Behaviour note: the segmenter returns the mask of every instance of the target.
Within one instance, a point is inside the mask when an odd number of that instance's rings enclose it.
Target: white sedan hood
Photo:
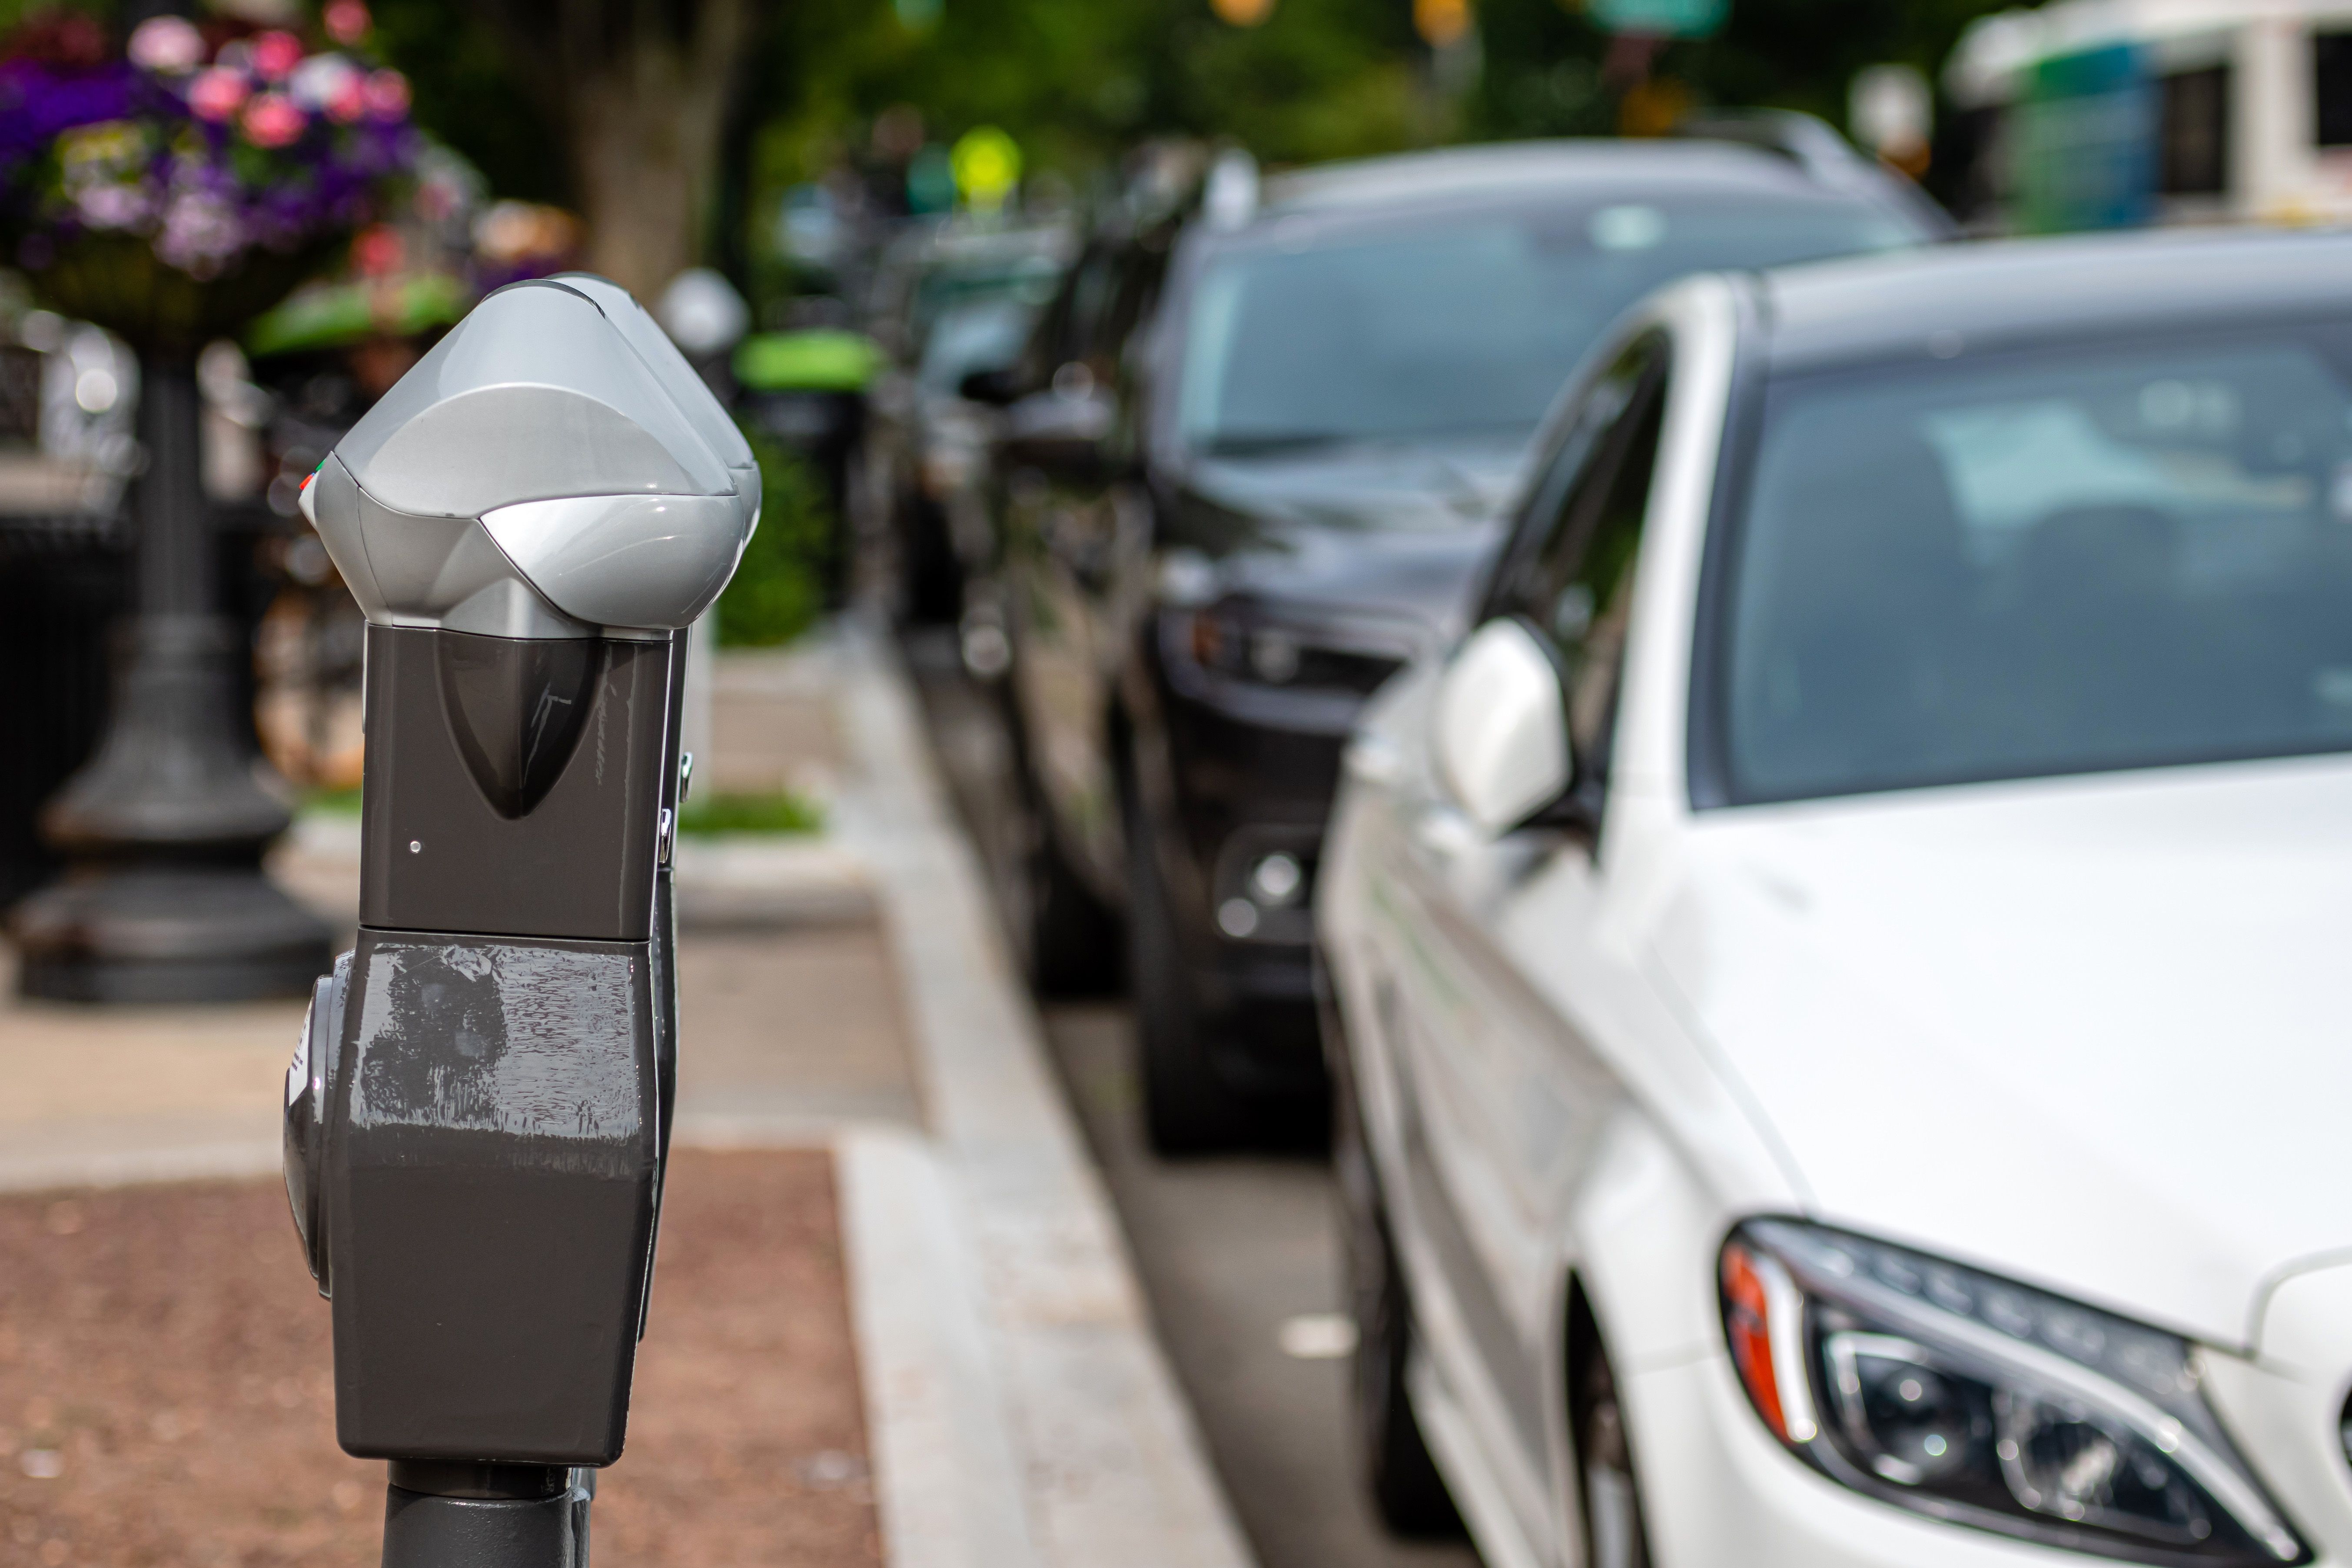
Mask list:
[[[1962,788],[1701,815],[1653,937],[1660,977],[1685,1000],[1821,1218],[2025,1279],[2225,1345],[2248,1344],[2259,1293],[2282,1274],[2352,1243],[2352,761],[2330,758]]]

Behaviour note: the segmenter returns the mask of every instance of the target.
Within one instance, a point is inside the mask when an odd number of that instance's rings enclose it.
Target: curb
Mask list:
[[[909,681],[892,649],[869,622],[845,616],[827,648],[856,782],[835,804],[835,835],[866,863],[901,982],[933,1124],[931,1140],[860,1132],[843,1139],[844,1227],[887,1552],[893,1568],[1247,1568],[1253,1562],[1156,1338],[1111,1208],[1048,1067],[1037,1017],[1013,975],[974,855],[950,816]]]
[[[228,1140],[91,1153],[76,1147],[30,1154],[15,1149],[0,1156],[0,1194],[13,1195],[73,1188],[110,1188],[188,1182],[250,1179],[281,1174],[285,1157],[279,1142]]]

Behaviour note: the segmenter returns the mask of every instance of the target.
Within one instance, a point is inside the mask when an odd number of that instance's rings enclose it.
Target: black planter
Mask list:
[[[239,626],[215,608],[209,517],[199,470],[199,400],[191,355],[143,356],[139,425],[148,465],[137,486],[137,612],[118,634],[111,712],[100,748],[41,813],[42,837],[69,866],[62,879],[21,903],[12,921],[21,959],[19,989],[29,997],[96,1002],[224,1001],[305,994],[331,961],[328,928],[263,877],[262,852],[290,822],[287,808],[260,782],[267,765],[254,752],[236,709],[249,652]]]

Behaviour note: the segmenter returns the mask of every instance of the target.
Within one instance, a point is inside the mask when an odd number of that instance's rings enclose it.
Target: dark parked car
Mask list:
[[[1223,170],[1190,220],[1098,237],[1082,255],[1016,370],[986,387],[1006,405],[998,463],[1000,568],[1016,745],[1036,814],[1025,931],[1034,976],[1048,985],[1100,973],[1124,909],[1150,1136],[1163,1152],[1202,1148],[1315,1126],[1323,1088],[1313,1008],[1308,908],[1341,747],[1362,701],[1408,658],[1453,629],[1517,479],[1524,444],[1573,368],[1619,312],[1661,282],[1694,270],[1748,267],[1913,244],[1948,231],[1925,200],[1851,154],[1797,156],[1726,142],[1516,143],[1334,165],[1270,180],[1259,196]]]
[[[990,554],[984,506],[977,500],[975,480],[984,468],[989,411],[959,396],[960,384],[974,373],[1002,370],[1015,359],[1076,247],[1068,225],[1057,223],[1009,228],[967,228],[952,224],[912,233],[887,254],[874,291],[870,330],[892,360],[868,390],[860,458],[861,534],[887,545],[898,609],[912,620],[952,620],[960,610],[963,575]]]

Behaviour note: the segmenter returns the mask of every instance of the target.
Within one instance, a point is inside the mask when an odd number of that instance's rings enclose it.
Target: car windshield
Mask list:
[[[1901,245],[1914,237],[1897,220],[1865,205],[1806,200],[1718,199],[1685,205],[1637,203],[1475,217],[1294,250],[1276,234],[1210,263],[1192,292],[1179,396],[1179,431],[1189,447],[1213,456],[1238,456],[1349,441],[1424,437],[1457,432],[1529,433],[1579,360],[1617,314],[1660,283],[1698,269],[1756,267]]]
[[[954,307],[939,317],[924,344],[919,376],[927,390],[951,394],[973,372],[1003,369],[1016,361],[1037,313],[1037,305],[1015,296]]]
[[[924,342],[944,314],[964,306],[1009,298],[1034,309],[1051,298],[1062,269],[1056,260],[1042,253],[989,265],[943,265],[925,275],[918,284],[908,308],[908,325],[916,342]]]
[[[2017,353],[1793,379],[1772,389],[1734,556],[1724,736],[1734,799],[1786,799],[1944,784],[2352,749],[2352,329],[2316,328]]]

